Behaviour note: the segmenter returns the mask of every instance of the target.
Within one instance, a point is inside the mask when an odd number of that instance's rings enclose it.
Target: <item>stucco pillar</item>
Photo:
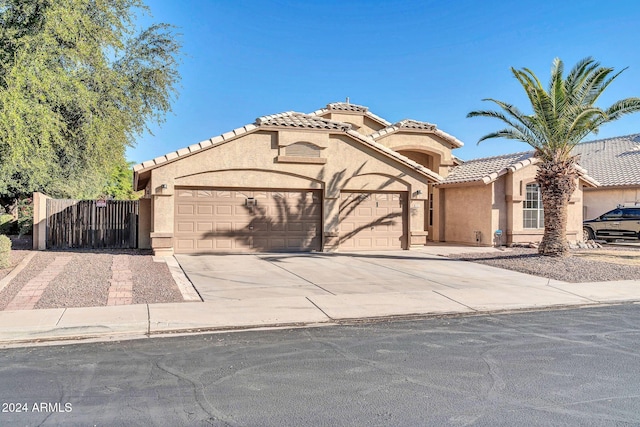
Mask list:
[[[339,245],[339,210],[340,204],[339,191],[337,195],[325,196],[323,202],[323,234],[323,252],[333,252],[337,250]]]
[[[428,232],[428,225],[426,220],[428,208],[428,201],[423,198],[410,198],[408,207],[409,211],[408,219],[409,223],[409,246],[412,247],[425,246],[427,242]]]
[[[441,242],[445,241],[445,236],[444,232],[445,226],[445,206],[444,202],[445,194],[445,189],[434,188],[433,193],[433,207],[432,230],[433,232],[430,240],[437,242]]]
[[[151,242],[151,246],[156,256],[166,256],[173,255],[174,251],[173,243],[174,231],[174,195],[172,190],[168,194],[166,189],[164,193],[152,195],[153,210],[152,219],[152,224],[153,230],[150,234]]]
[[[140,199],[139,202],[138,233],[138,248],[143,249],[151,249],[151,239],[150,237],[152,224],[151,207],[151,199]]]
[[[46,220],[47,222],[46,202],[50,197],[38,192],[33,192],[33,230],[32,234],[33,244],[33,250],[46,250]]]

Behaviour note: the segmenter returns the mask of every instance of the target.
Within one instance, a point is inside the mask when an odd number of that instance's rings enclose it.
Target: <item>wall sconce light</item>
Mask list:
[[[417,190],[414,192],[413,193],[414,198],[416,196],[418,196],[422,194],[422,190],[419,189]]]
[[[167,184],[162,184],[161,187],[161,189],[165,190],[166,188],[167,190]]]

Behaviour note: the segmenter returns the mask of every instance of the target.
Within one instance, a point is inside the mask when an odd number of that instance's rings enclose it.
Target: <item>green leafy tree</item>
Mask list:
[[[133,190],[133,169],[132,171],[133,162],[123,162],[114,166],[107,182],[102,192],[102,195],[117,200],[135,200],[139,199],[143,192],[139,191],[137,192]]]
[[[532,113],[527,115],[513,105],[494,99],[484,99],[500,107],[501,111],[472,111],[467,117],[490,117],[502,121],[508,127],[483,136],[478,143],[491,138],[503,138],[522,141],[535,148],[535,155],[539,160],[536,181],[540,186],[545,219],[544,235],[539,248],[539,254],[554,256],[566,256],[569,250],[566,235],[568,202],[576,187],[577,176],[576,157],[572,155],[572,149],[591,133],[597,133],[600,126],[630,113],[640,111],[640,98],[628,98],[617,101],[607,108],[599,108],[594,105],[605,90],[624,70],[614,74],[612,68],[602,67],[590,57],[577,62],[565,78],[563,62],[559,59],[554,60],[549,84],[546,90],[533,72],[527,68],[520,70],[510,69],[525,91],[531,105]]]
[[[136,14],[148,12],[141,0],[0,0],[0,196],[16,198],[38,190],[57,197],[90,198],[100,195],[117,167],[125,163],[125,149],[134,144],[136,136],[147,130],[149,122],[162,122],[169,111],[179,82],[178,70],[181,45],[169,24],[157,24],[138,31],[136,27]]]

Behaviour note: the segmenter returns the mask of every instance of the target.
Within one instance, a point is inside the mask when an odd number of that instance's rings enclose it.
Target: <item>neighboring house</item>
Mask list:
[[[309,114],[290,112],[261,117],[253,123],[216,137],[134,166],[134,189],[146,191],[140,206],[140,247],[152,247],[156,254],[261,251],[333,251],[405,249],[441,241],[486,245],[496,244],[495,231],[502,230],[501,243],[540,241],[543,231],[542,207],[534,180],[536,169],[532,153],[521,153],[463,162],[451,153],[463,143],[429,123],[406,119],[394,124],[372,113],[365,107],[348,103],[334,103]],[[580,184],[571,199],[568,238],[577,241],[582,237],[582,190],[597,186],[597,182],[580,168]]]
[[[408,120],[393,124],[369,112],[366,107],[345,103],[335,103],[310,114],[291,112],[261,117],[254,123],[144,163],[134,166],[134,188],[146,192],[140,208],[140,234],[150,238],[140,246],[150,245],[156,254],[238,251],[310,251],[407,249],[412,246],[426,244],[428,236],[441,241],[439,216],[430,214],[439,208],[434,185],[443,181],[442,173],[458,163],[451,154],[452,149],[463,146],[460,141],[428,123]]]
[[[437,186],[442,192],[443,206],[442,214],[445,219],[444,240],[448,242],[486,244],[506,244],[532,242],[540,242],[544,232],[544,218],[539,186],[535,181],[537,160],[533,151],[529,151],[467,161],[451,170],[447,177]],[[587,175],[583,168],[578,167],[579,175],[577,188],[569,202],[568,213],[567,238],[571,241],[582,240],[582,203],[583,187],[588,188],[597,186],[597,182]]]
[[[598,187],[584,189],[584,219],[593,219],[612,209],[616,208],[619,204],[631,204],[640,203],[640,134],[624,136],[581,143],[572,151],[579,156],[579,164],[586,169],[587,173],[599,183]]]

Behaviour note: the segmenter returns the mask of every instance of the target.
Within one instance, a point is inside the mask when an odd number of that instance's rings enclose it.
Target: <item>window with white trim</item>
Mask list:
[[[541,196],[540,187],[538,183],[526,184],[526,195],[523,206],[523,227],[526,229],[533,229],[544,228],[544,215]]]

